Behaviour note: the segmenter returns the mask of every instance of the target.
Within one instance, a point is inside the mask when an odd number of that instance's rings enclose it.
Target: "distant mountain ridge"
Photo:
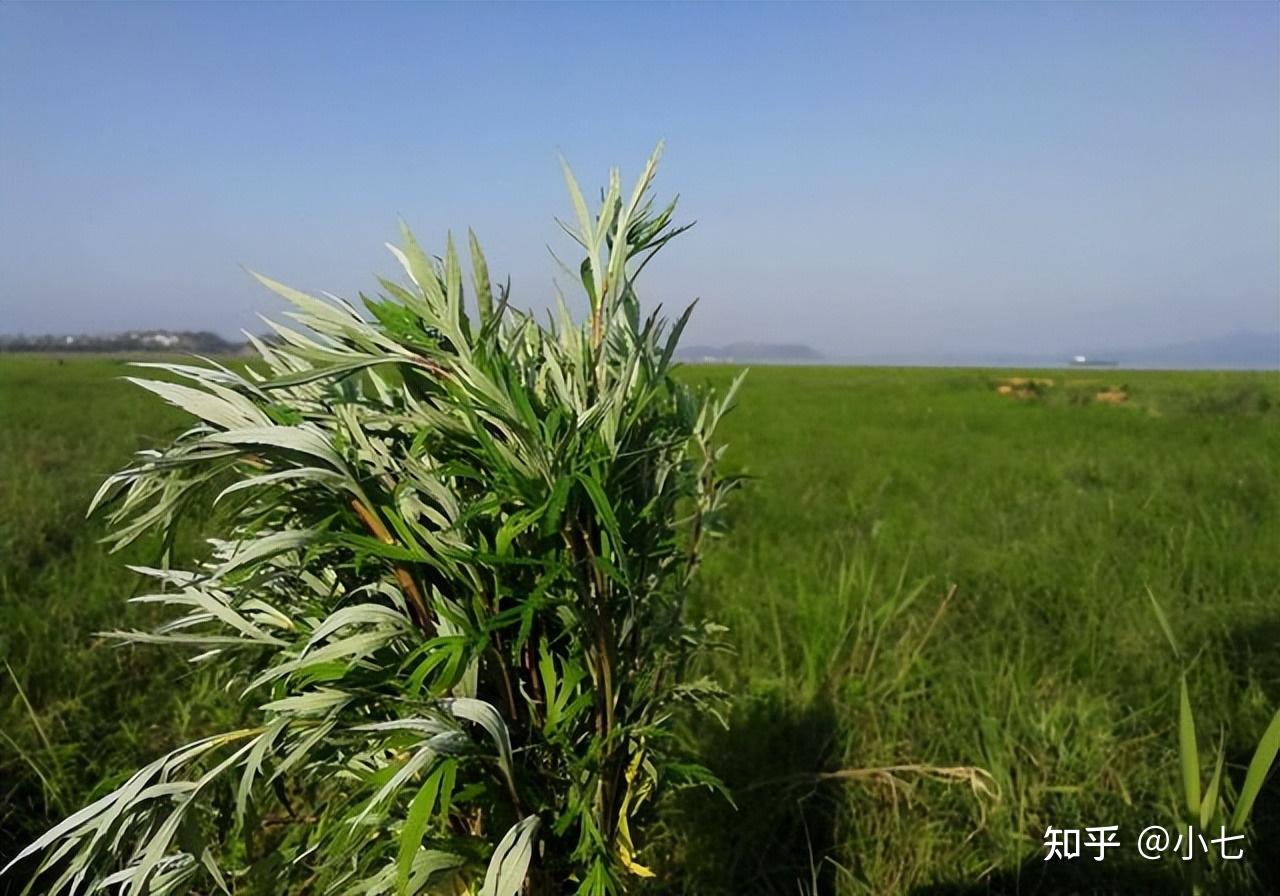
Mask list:
[[[743,342],[736,342],[724,346],[694,345],[680,347],[677,351],[677,355],[681,360],[711,362],[719,361],[736,362],[783,363],[794,363],[815,362],[821,360],[823,356],[811,347],[801,344],[786,344]]]
[[[833,358],[833,363],[872,366],[1040,367],[1045,368],[1067,367],[1076,356],[1113,362],[1116,368],[1157,369],[1203,369],[1280,370],[1280,330],[1274,331],[1242,331],[1176,343],[1139,346],[1117,347],[1115,343],[1085,342],[1067,345],[1057,352],[1023,352],[998,349],[962,349],[949,346],[931,346],[912,351],[841,353]]]
[[[1243,331],[1202,339],[1164,345],[1111,349],[1096,354],[1114,360],[1121,366],[1157,366],[1201,368],[1230,367],[1280,369],[1280,330],[1269,332]]]

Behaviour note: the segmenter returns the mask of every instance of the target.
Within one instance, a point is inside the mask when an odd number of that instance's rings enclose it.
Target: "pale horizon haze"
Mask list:
[[[431,250],[475,228],[496,276],[511,275],[515,305],[545,307],[559,273],[546,248],[571,251],[552,218],[572,216],[558,166],[561,153],[593,194],[615,164],[629,182],[659,139],[667,141],[657,195],[681,194],[680,219],[699,222],[646,270],[639,292],[673,311],[700,297],[687,343],[803,342],[831,357],[962,351],[1053,354],[1083,347],[1161,345],[1244,332],[1280,332],[1280,4],[1229,3],[877,4],[0,4],[0,333],[91,333],[150,328],[261,332],[255,313],[279,314],[282,305],[247,276],[248,267],[303,289],[354,298],[398,270],[382,243],[397,240],[402,217]]]

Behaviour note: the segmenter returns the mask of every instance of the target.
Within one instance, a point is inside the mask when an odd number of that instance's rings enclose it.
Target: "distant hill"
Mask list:
[[[1267,332],[1245,331],[1199,340],[1166,345],[1110,349],[1096,355],[1115,360],[1122,366],[1185,368],[1227,368],[1280,369],[1280,331]]]
[[[836,362],[860,365],[909,366],[1010,367],[1065,367],[1078,355],[1113,362],[1117,368],[1214,369],[1280,370],[1280,331],[1267,332],[1247,331],[1184,342],[1159,345],[1071,344],[1054,353],[956,349],[952,347],[927,347],[908,352],[884,353],[863,353],[838,357]]]
[[[719,362],[794,363],[811,363],[821,360],[823,356],[809,346],[800,344],[782,344],[743,342],[736,342],[724,346],[694,345],[682,347],[676,352],[679,358],[686,361]]]
[[[142,330],[115,334],[41,335],[0,335],[0,352],[190,352],[209,355],[225,355],[243,351],[244,343],[228,341],[214,332],[198,331]]]

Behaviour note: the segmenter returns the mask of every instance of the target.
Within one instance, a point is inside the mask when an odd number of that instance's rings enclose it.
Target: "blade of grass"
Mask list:
[[[1190,703],[1185,673],[1180,681],[1179,732],[1179,747],[1184,795],[1189,819],[1196,819],[1200,813],[1201,801],[1200,768],[1194,718]]]
[[[1242,831],[1249,818],[1264,781],[1280,750],[1280,710],[1277,710],[1259,742],[1246,773],[1246,777],[1231,819],[1231,828],[1236,831]]]

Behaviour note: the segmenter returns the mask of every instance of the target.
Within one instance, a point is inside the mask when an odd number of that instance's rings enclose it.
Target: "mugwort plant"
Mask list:
[[[105,481],[93,505],[109,508],[115,549],[155,530],[170,537],[189,509],[215,502],[218,536],[203,560],[136,569],[155,586],[136,601],[170,608],[170,618],[155,630],[114,633],[122,642],[176,645],[219,670],[245,703],[246,727],[207,736],[157,759],[35,841],[14,860],[32,868],[31,892],[58,894],[103,889],[125,895],[220,892],[380,894],[618,894],[652,872],[644,863],[645,815],[663,788],[716,783],[682,753],[671,728],[682,707],[713,707],[722,692],[686,674],[691,657],[715,642],[721,628],[686,617],[685,594],[707,540],[722,531],[724,500],[737,481],[721,473],[716,428],[732,401],[674,378],[673,356],[689,310],[669,326],[658,311],[643,315],[636,280],[654,254],[685,228],[672,225],[675,202],[656,209],[650,194],[659,152],[627,194],[615,170],[594,211],[565,167],[577,223],[565,226],[585,256],[571,274],[585,292],[589,313],[575,322],[562,296],[546,323],[509,305],[509,287],[495,287],[474,234],[470,237],[471,298],[464,299],[463,266],[451,237],[439,259],[426,254],[408,231],[394,253],[405,273],[358,307],[333,297],[317,298],[258,277],[292,304],[293,326],[272,324],[273,338],[252,341],[261,360],[242,369],[215,362],[142,364],[157,376],[133,381],[194,416],[192,428]]]

